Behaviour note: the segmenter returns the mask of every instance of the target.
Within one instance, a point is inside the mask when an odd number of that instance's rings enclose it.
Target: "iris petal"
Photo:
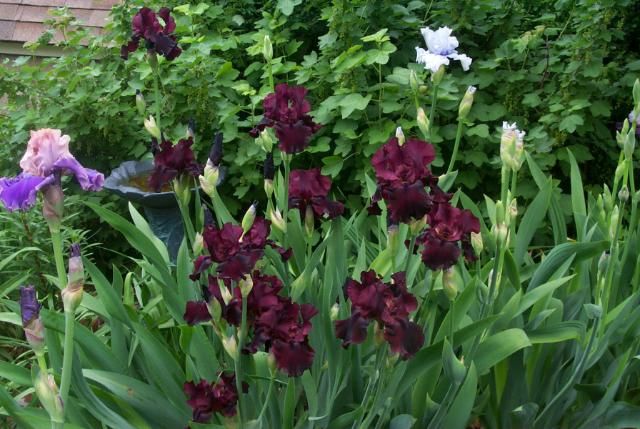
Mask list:
[[[9,211],[22,210],[26,210],[30,208],[35,204],[37,192],[44,187],[52,183],[55,179],[53,175],[45,177],[35,176],[25,173],[13,178],[0,178],[0,199]]]

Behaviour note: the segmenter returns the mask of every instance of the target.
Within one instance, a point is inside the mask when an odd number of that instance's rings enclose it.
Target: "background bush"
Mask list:
[[[447,159],[454,139],[457,105],[468,84],[479,88],[462,140],[458,182],[474,197],[496,191],[499,120],[510,118],[527,131],[526,144],[540,166],[565,182],[568,175],[565,147],[570,147],[580,164],[586,185],[601,183],[616,164],[615,126],[631,109],[625,98],[639,69],[637,4],[629,0],[593,1],[390,1],[318,1],[284,0],[265,2],[230,0],[215,4],[203,3],[127,1],[113,9],[112,20],[103,36],[93,37],[74,26],[73,19],[62,9],[52,20],[52,28],[65,29],[66,56],[34,63],[23,57],[0,66],[0,95],[8,100],[0,120],[0,173],[14,173],[30,129],[46,126],[60,128],[71,136],[78,159],[107,173],[123,160],[148,155],[147,138],[134,105],[135,90],[141,90],[151,106],[153,79],[142,49],[125,62],[119,56],[119,47],[130,37],[130,18],[140,5],[173,7],[183,54],[175,62],[162,64],[163,124],[173,139],[181,136],[190,117],[197,122],[196,148],[203,161],[215,130],[225,131],[225,163],[228,167],[227,184],[220,189],[233,211],[260,195],[262,151],[246,132],[260,119],[261,101],[269,88],[262,52],[263,36],[269,34],[274,46],[274,80],[308,86],[316,119],[325,125],[308,151],[295,160],[301,167],[322,164],[324,173],[333,176],[337,188],[347,197],[364,189],[364,174],[369,168],[368,157],[392,135],[398,124],[409,127],[415,117],[414,95],[409,83],[409,69],[415,69],[422,80],[428,78],[415,61],[415,47],[424,45],[419,27],[450,25],[460,41],[460,50],[475,59],[468,73],[452,64],[441,86],[433,142]],[[427,108],[431,97],[429,82],[420,82],[418,103]],[[534,183],[524,179],[518,191],[526,200],[538,191]],[[102,242],[117,241],[106,232]],[[83,220],[89,226],[97,228],[90,218]]]

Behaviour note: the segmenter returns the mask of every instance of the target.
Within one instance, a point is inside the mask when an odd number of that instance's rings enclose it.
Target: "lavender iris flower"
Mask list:
[[[73,157],[68,148],[70,137],[62,134],[60,130],[54,129],[43,129],[36,131],[32,131],[26,152],[20,162],[22,173],[15,177],[0,177],[0,199],[9,211],[22,210],[27,210],[35,204],[37,193],[50,185],[58,183],[58,179],[63,173],[72,174],[84,190],[97,191],[101,189],[104,181],[104,176],[95,170],[85,168]]]
[[[437,30],[431,30],[428,26],[420,30],[427,46],[427,50],[416,46],[416,62],[423,65],[434,73],[442,66],[449,65],[451,59],[460,61],[464,71],[468,70],[472,60],[468,55],[458,53],[457,50],[459,43],[456,37],[451,36],[452,30],[447,27],[442,27]]]

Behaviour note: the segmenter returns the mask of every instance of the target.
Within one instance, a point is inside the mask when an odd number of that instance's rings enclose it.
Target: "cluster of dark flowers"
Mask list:
[[[174,146],[170,140],[163,140],[159,146],[155,139],[152,140],[152,151],[154,155],[154,168],[149,179],[149,187],[156,192],[160,192],[163,186],[171,181],[184,175],[189,175],[195,177],[202,173],[203,167],[198,163],[192,150],[193,140],[191,137],[179,140]]]
[[[187,403],[192,409],[192,421],[198,423],[207,423],[215,412],[227,417],[233,417],[236,413],[236,407],[238,399],[238,394],[235,381],[235,374],[231,374],[221,373],[217,382],[209,382],[203,379],[197,383],[187,381],[184,385],[184,391],[188,397]]]
[[[126,60],[129,54],[137,50],[142,38],[146,43],[146,47],[150,52],[154,52],[165,57],[169,60],[173,60],[181,54],[182,50],[178,45],[174,33],[176,26],[175,20],[171,17],[169,8],[164,7],[160,8],[157,14],[148,7],[142,7],[132,20],[132,37],[130,41],[121,47],[121,57]],[[158,18],[158,16],[164,22],[164,26]]]
[[[378,201],[385,200],[391,223],[408,223],[426,220],[429,226],[417,238],[416,242],[423,245],[422,259],[426,266],[433,270],[446,269],[454,265],[460,256],[461,250],[468,261],[474,260],[475,256],[470,240],[470,233],[480,233],[480,225],[478,219],[469,211],[456,208],[450,204],[451,195],[441,190],[437,184],[439,179],[431,173],[428,166],[435,158],[435,149],[426,142],[416,139],[410,139],[401,145],[398,139],[393,137],[374,154],[372,161],[376,176],[378,188],[373,198],[370,213],[379,213]]]
[[[255,353],[262,347],[273,355],[278,368],[290,376],[298,376],[311,366],[314,354],[313,348],[309,345],[308,338],[312,326],[310,320],[318,312],[312,304],[296,304],[289,298],[278,295],[284,286],[277,277],[262,274],[256,270],[251,275],[252,288],[247,297],[247,325],[251,334],[251,339],[241,352],[249,354]],[[214,298],[221,309],[220,317],[230,325],[239,327],[241,322],[243,297],[239,286],[233,287],[230,280],[209,275],[204,301],[188,301],[184,319],[191,325],[213,319],[209,309]]]
[[[244,232],[242,227],[231,223],[226,223],[220,229],[213,224],[206,225],[203,231],[203,243],[209,255],[198,256],[194,263],[194,270],[190,277],[194,281],[198,279],[202,273],[206,272],[213,263],[217,263],[216,271],[221,279],[239,280],[252,271],[257,261],[263,256],[265,247],[269,245],[277,250],[286,261],[291,255],[291,249],[285,250],[269,239],[271,222],[259,216],[256,217],[248,231]]]
[[[413,356],[424,344],[424,335],[420,326],[409,320],[409,314],[417,309],[417,299],[407,291],[405,273],[399,272],[392,275],[392,282],[387,284],[373,271],[361,273],[361,282],[352,279],[348,280],[345,286],[345,293],[351,302],[351,318],[335,321],[336,337],[342,340],[343,347],[364,342],[367,337],[367,329],[370,322],[375,321],[382,330],[384,338],[388,343],[392,352],[399,354],[402,359],[407,359]]]
[[[278,149],[288,154],[300,153],[308,146],[311,136],[319,130],[321,126],[315,123],[309,113],[311,108],[309,103],[305,98],[308,90],[301,86],[290,86],[283,83],[276,85],[275,92],[266,96],[263,103],[264,113],[262,121],[249,132],[251,136],[256,137],[266,128],[273,128],[279,141]]]
[[[315,218],[325,218],[332,219],[341,215],[344,211],[344,206],[342,203],[330,200],[328,197],[332,182],[330,178],[322,175],[319,168],[305,170],[293,170],[290,175],[289,188],[289,207],[299,209],[303,218],[307,211],[311,211]]]

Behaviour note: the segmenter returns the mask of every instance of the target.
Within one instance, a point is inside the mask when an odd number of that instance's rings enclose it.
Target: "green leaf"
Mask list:
[[[381,43],[390,40],[389,36],[387,34],[388,29],[387,28],[383,28],[375,33],[367,36],[362,37],[361,40],[365,42],[374,42]]]
[[[408,414],[401,414],[396,416],[391,420],[389,425],[389,429],[411,429],[417,420],[416,418]]]
[[[322,161],[324,165],[321,171],[323,175],[329,175],[333,177],[337,176],[340,172],[343,166],[344,158],[339,156],[330,156],[322,158]]]
[[[97,382],[104,386],[118,397],[133,407],[144,418],[155,427],[182,427],[189,417],[189,411],[185,401],[184,404],[173,404],[167,401],[162,393],[151,386],[141,381],[122,374],[104,371],[89,369],[85,369],[82,374],[87,378]]]
[[[564,118],[563,118],[558,127],[560,131],[566,131],[573,134],[577,127],[582,125],[585,123],[581,115],[575,114],[571,114]]]
[[[302,0],[278,0],[277,6],[278,10],[279,8],[285,16],[289,16],[292,14],[295,7],[296,6],[302,3]]]
[[[577,234],[579,239],[584,237],[585,232],[584,228],[587,214],[581,177],[576,160],[571,151],[567,148],[567,153],[569,158],[571,169],[571,196],[572,208],[576,225]]]
[[[514,257],[515,261],[518,266],[522,264],[526,252],[530,243],[533,238],[535,233],[540,226],[547,213],[551,197],[552,186],[550,178],[544,187],[541,191],[531,203],[527,209],[520,223],[516,236]]]
[[[340,100],[339,105],[341,108],[341,114],[343,119],[348,117],[356,110],[364,110],[367,106],[372,96],[368,94],[365,98],[361,94],[353,93],[346,96]]]
[[[0,361],[0,378],[3,378],[22,386],[32,386],[32,381],[30,371],[20,366],[7,362]]]
[[[474,404],[477,392],[477,383],[478,381],[477,372],[474,364],[472,363],[468,371],[467,377],[465,378],[464,383],[450,408],[448,413],[443,423],[443,428],[452,429],[463,429],[467,427]]]
[[[577,339],[581,338],[585,331],[586,327],[583,322],[573,321],[564,321],[553,325],[548,326],[527,332],[528,337],[532,344],[545,344],[554,343]]]
[[[516,352],[524,348],[531,346],[531,342],[524,331],[516,328],[511,328],[497,333],[491,336],[479,345],[474,361],[478,370],[478,374],[483,375],[487,373],[491,368]]]
[[[474,126],[467,129],[465,133],[468,136],[477,136],[483,138],[488,138],[489,136],[489,129],[488,125],[484,124],[480,124]]]

